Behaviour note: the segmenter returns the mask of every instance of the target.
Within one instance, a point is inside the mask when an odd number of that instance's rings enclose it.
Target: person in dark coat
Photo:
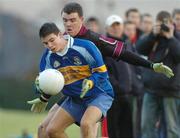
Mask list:
[[[163,137],[170,138],[179,138],[180,134],[179,132],[180,128],[178,112],[180,105],[179,101],[180,99],[180,42],[175,38],[174,33],[174,29],[171,16],[167,11],[162,11],[157,14],[156,20],[156,24],[152,33],[137,42],[137,49],[139,53],[148,56],[149,60],[153,62],[162,62],[166,65],[171,67],[173,69],[175,76],[169,79],[160,74],[155,73],[149,70],[145,70],[143,77],[146,90],[143,101],[142,116],[142,122],[141,126],[142,130],[142,138],[158,138],[159,136],[156,126],[156,123],[163,118],[165,123],[164,122],[165,132],[166,132]]]
[[[132,128],[132,114],[130,98],[129,99],[128,95],[132,89],[132,85],[131,70],[130,65],[122,61],[117,61],[110,57],[104,57],[104,60],[108,70],[109,78],[110,76],[110,81],[113,87],[113,89],[115,93],[115,97],[112,105],[110,109],[107,114],[107,124],[108,134],[109,138],[131,138],[133,137]],[[106,24],[105,22],[106,28],[106,36],[120,41],[124,40],[124,36],[123,33],[124,29],[123,20],[120,16],[116,15],[110,15],[106,20]],[[107,127],[103,125],[103,123],[102,122],[102,127]]]

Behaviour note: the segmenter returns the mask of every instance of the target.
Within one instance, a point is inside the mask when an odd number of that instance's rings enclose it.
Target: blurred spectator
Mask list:
[[[175,36],[179,41],[180,39],[180,9],[174,9],[172,16],[173,16],[173,20],[175,27]]]
[[[143,33],[143,35],[147,35],[152,32],[153,26],[153,19],[151,15],[147,13],[145,15],[144,13],[141,17],[141,19],[140,28]]]
[[[140,27],[141,15],[138,9],[136,8],[131,8],[127,10],[125,14],[126,21],[129,21],[135,24],[136,28],[136,36],[138,40],[139,38],[142,34],[142,30],[141,32]]]
[[[86,20],[85,25],[87,28],[94,32],[99,33],[100,33],[100,24],[99,20],[95,17],[91,16],[93,17],[90,17]]]
[[[132,80],[132,91],[130,92],[131,94],[131,99],[132,105],[131,103],[132,109],[133,127],[133,137],[136,138],[140,136],[140,129],[141,111],[142,102],[143,92],[143,84],[141,75],[142,69],[141,67],[137,67],[137,66],[130,65],[132,74],[131,76]],[[124,32],[127,38],[126,41],[126,42],[130,44],[126,46],[128,50],[137,54],[137,53],[136,49],[135,44],[137,40],[136,31],[137,31],[136,27],[134,23],[130,21],[126,21],[124,25]]]
[[[23,129],[22,132],[21,136],[17,137],[18,138],[32,138],[34,137],[30,134],[29,133],[27,129]]]
[[[108,133],[110,138],[132,138],[132,115],[130,103],[129,98],[128,100],[127,95],[131,90],[131,73],[130,66],[126,63],[122,61],[117,61],[112,58],[108,57],[104,58],[108,71],[108,72],[110,79],[111,84],[112,84],[115,95],[113,103],[110,109],[107,114],[107,121]],[[106,28],[106,33],[107,37],[112,38],[118,40],[122,40],[123,38],[123,19],[117,15],[110,15],[106,20],[106,24],[105,22]]]
[[[136,27],[134,23],[130,21],[126,21],[124,24],[124,34],[126,35],[127,39],[131,45],[134,45],[136,43],[137,39],[136,31]]]
[[[165,11],[162,11],[157,14],[156,20],[156,24],[153,29],[152,33],[142,39],[138,41],[137,46],[138,51],[142,54],[146,55],[151,61],[156,62],[162,62],[166,65],[173,69],[175,76],[170,79],[166,78],[164,75],[153,72],[149,70],[144,70],[144,83],[146,88],[146,92],[144,96],[143,102],[142,113],[142,138],[158,138],[159,136],[158,131],[156,127],[156,123],[160,120],[162,126],[161,119],[163,118],[165,122],[163,127],[165,128],[165,133],[162,137],[171,138],[179,138],[180,136],[179,129],[180,131],[179,122],[179,116],[178,112],[180,105],[179,106],[180,90],[180,42],[174,37],[173,33],[174,29],[172,19],[169,13]]]
[[[117,15],[113,15],[109,16],[106,20],[106,32],[108,36],[112,36],[117,38],[119,39],[123,39],[122,36],[123,38],[124,27],[123,23],[123,19]]]
[[[140,26],[140,16],[141,18],[139,10],[135,8],[131,8],[127,10],[125,14],[126,18],[126,21],[130,21],[134,23],[138,29]]]

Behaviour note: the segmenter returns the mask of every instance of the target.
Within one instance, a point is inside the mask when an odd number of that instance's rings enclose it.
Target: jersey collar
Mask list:
[[[60,52],[56,52],[56,54],[60,56],[64,56],[68,51],[69,48],[71,48],[74,42],[74,40],[71,36],[70,38],[70,35],[64,35],[64,38],[68,41],[67,45],[64,50]]]

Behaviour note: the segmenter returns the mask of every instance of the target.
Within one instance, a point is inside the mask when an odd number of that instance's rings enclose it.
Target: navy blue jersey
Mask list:
[[[97,95],[101,93],[106,93],[111,96],[113,97],[114,96],[113,92],[112,87],[108,79],[108,77],[107,70],[102,58],[101,54],[97,48],[91,41],[74,38],[76,39],[71,38],[73,37],[68,36],[68,43],[65,49],[61,53],[59,52],[53,53],[48,49],[46,49],[46,50],[42,57],[40,64],[40,71],[42,71],[46,69],[51,68],[59,70],[63,75],[65,79],[65,85],[62,91],[64,95],[72,96],[75,97],[79,97],[81,92],[83,80],[87,78],[91,80],[95,83],[94,84],[93,88],[87,93],[85,97],[89,97]]]

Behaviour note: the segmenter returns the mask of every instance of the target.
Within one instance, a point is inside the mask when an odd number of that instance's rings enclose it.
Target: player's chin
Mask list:
[[[52,50],[50,51],[54,53],[58,51],[54,49],[52,49]]]
[[[75,36],[75,33],[72,31],[68,31],[67,33],[71,36],[73,36],[71,37]]]

